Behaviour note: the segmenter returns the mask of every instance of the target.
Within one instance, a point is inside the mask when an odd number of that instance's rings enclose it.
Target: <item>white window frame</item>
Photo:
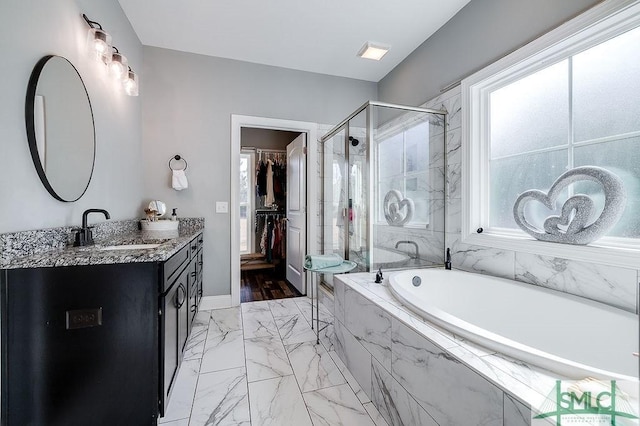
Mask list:
[[[240,250],[240,254],[249,254],[255,252],[255,207],[255,152],[242,150],[239,158],[248,157],[248,179],[249,193],[247,207],[248,222],[247,237],[247,250],[245,251]],[[243,206],[243,202],[238,202],[239,206]],[[254,192],[252,193],[252,188]]]
[[[610,265],[637,268],[640,263],[640,239],[629,239],[605,237],[587,246],[553,243],[536,240],[519,230],[500,230],[478,233],[477,229],[488,225],[489,193],[489,124],[489,93],[537,71],[638,26],[640,22],[640,2],[629,0],[606,0],[593,8],[462,81],[462,109],[463,113],[462,132],[462,166],[466,175],[462,182],[462,242],[469,244]]]

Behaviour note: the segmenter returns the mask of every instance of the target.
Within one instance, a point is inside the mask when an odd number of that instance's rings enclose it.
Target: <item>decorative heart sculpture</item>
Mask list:
[[[412,199],[402,197],[404,196],[397,190],[391,190],[385,195],[383,207],[385,218],[388,224],[394,226],[401,226],[410,221],[413,215],[414,205]],[[401,210],[406,210],[406,213],[403,215]]]
[[[591,216],[595,208],[593,200],[587,196],[581,194],[569,198],[562,207],[560,216],[551,216],[546,219],[543,226],[547,233],[555,235],[560,235],[563,233],[574,234],[585,228],[588,220]],[[560,226],[566,227],[566,231],[560,230]],[[572,219],[571,215],[574,211],[576,212]]]
[[[603,168],[592,166],[581,166],[568,171],[559,177],[552,185],[547,194],[538,190],[529,190],[519,195],[515,202],[513,209],[514,218],[518,226],[538,240],[582,245],[587,244],[605,235],[608,230],[615,225],[623,214],[626,201],[626,194],[622,181],[618,176]],[[563,205],[560,216],[550,216],[544,222],[542,230],[530,224],[523,215],[526,203],[530,201],[537,201],[545,205],[548,209],[553,210],[558,196],[569,185],[582,180],[592,181],[601,185],[605,196],[604,208],[599,217],[593,223],[586,225],[594,210],[594,201],[586,195],[581,194],[570,197]],[[562,230],[559,226],[567,226],[567,230]]]

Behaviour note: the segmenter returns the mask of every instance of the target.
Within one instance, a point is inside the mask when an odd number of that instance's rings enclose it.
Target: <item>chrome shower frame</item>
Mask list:
[[[366,166],[368,173],[367,204],[369,208],[369,217],[366,235],[367,244],[372,248],[373,222],[372,218],[373,212],[371,201],[374,197],[375,172],[371,164],[373,149],[372,139],[373,131],[372,107],[381,107],[411,112],[415,112],[438,115],[442,116],[444,132],[443,138],[444,166],[444,231],[446,240],[446,226],[448,210],[449,186],[448,178],[447,139],[448,112],[444,110],[408,106],[376,101],[367,101],[321,137],[318,142],[324,146],[325,142],[344,129],[345,133],[344,138],[345,160],[344,165],[348,170],[350,137],[349,130],[349,122],[366,109]],[[350,246],[348,232],[344,239],[346,259],[349,258]],[[346,191],[350,189],[350,174],[345,169]],[[349,222],[348,214],[342,214],[345,222],[344,229],[348,230]],[[371,272],[373,256],[368,256],[367,270]],[[325,185],[321,184],[322,199],[325,200]],[[322,156],[321,169],[325,170],[324,164],[326,152]],[[443,248],[443,267],[445,257],[446,243]],[[324,229],[324,213],[322,219],[322,226]]]

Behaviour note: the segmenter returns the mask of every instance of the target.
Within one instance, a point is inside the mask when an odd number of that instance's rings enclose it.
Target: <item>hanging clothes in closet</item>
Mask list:
[[[285,153],[273,152],[264,153],[259,150],[259,160],[256,164],[256,188],[257,204],[259,207],[284,206],[286,198],[286,170]]]
[[[256,230],[259,230],[260,240],[260,248],[261,252],[265,257],[267,262],[271,262],[275,259],[284,259],[286,256],[286,220],[283,214],[265,214],[265,212],[256,212]]]
[[[266,185],[267,187],[265,205],[270,206],[275,203],[274,189],[273,178],[274,180],[273,167],[273,162],[269,159],[267,162],[267,170]]]

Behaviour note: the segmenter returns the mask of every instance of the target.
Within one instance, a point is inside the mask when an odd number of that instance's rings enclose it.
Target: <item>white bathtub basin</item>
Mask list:
[[[417,269],[398,272],[390,275],[389,282],[392,293],[404,304],[427,320],[477,344],[549,370],[569,378],[593,377],[638,380],[638,358],[632,355],[638,351],[638,316],[613,307],[556,291],[508,280],[464,272],[439,269]],[[416,276],[422,283],[417,287],[411,283]]]

